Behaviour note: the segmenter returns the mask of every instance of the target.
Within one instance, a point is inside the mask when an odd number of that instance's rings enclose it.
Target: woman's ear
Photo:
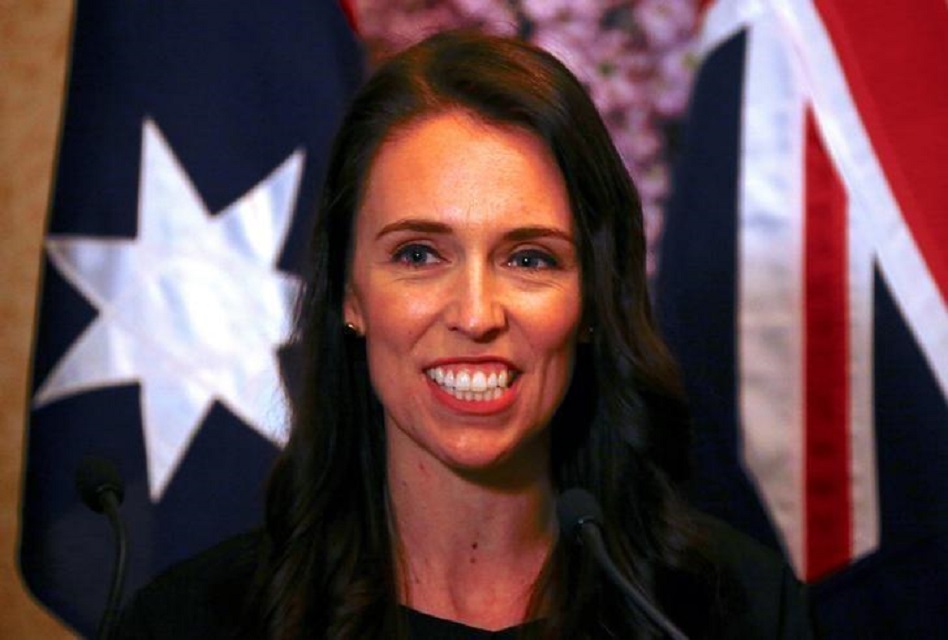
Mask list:
[[[364,319],[358,294],[354,289],[351,283],[347,283],[346,287],[343,308],[343,320],[347,329],[358,335],[364,335],[365,325]]]

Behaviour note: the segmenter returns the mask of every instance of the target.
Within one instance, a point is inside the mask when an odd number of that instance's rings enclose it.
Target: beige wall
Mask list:
[[[67,0],[0,0],[0,639],[48,639],[72,637],[66,629],[42,610],[25,591],[16,568],[16,541],[18,537],[18,506],[21,475],[25,401],[41,243],[58,131],[72,4]]]

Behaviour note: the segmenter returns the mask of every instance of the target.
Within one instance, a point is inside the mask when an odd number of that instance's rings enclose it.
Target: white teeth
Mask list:
[[[457,398],[462,400],[473,401],[480,401],[498,399],[501,395],[513,376],[506,370],[487,373],[480,371],[471,372],[467,370],[454,371],[436,367],[425,372],[429,378]]]
[[[487,377],[483,372],[479,371],[475,372],[471,378],[471,390],[475,392],[482,392],[486,390],[487,386]]]

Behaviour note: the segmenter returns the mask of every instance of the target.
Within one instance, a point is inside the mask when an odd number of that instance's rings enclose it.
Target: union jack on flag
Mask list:
[[[826,637],[936,637],[948,627],[948,357],[948,65],[948,5],[942,0],[913,0],[895,5],[874,0],[720,0],[705,7],[702,60],[667,222],[658,285],[659,308],[667,336],[683,366],[695,416],[696,502],[784,551],[801,578],[813,585],[813,609]]]

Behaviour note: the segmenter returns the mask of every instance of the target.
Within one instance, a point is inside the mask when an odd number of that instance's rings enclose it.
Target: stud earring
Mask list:
[[[345,332],[350,335],[356,337],[361,337],[361,332],[354,324],[350,322],[346,322],[344,325]]]

